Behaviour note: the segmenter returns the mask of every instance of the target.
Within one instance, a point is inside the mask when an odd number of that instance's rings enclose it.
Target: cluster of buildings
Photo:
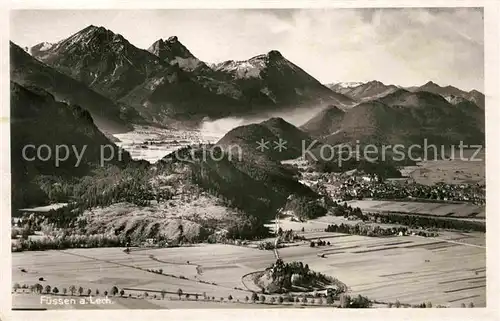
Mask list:
[[[338,190],[338,198],[345,199],[351,199],[356,198],[360,199],[365,198],[394,199],[422,199],[442,201],[450,201],[469,202],[480,206],[485,204],[485,186],[476,184],[460,184],[460,185],[440,183],[431,186],[415,183],[403,182],[386,182],[380,183],[376,181],[370,181],[358,178],[350,177],[341,184]]]

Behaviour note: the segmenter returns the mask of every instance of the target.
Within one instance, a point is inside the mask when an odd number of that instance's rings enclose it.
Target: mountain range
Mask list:
[[[482,109],[485,107],[485,95],[476,90],[464,91],[450,85],[442,87],[431,81],[421,86],[404,87],[393,85],[387,85],[379,81],[374,80],[365,83],[361,82],[344,82],[325,85],[336,92],[347,96],[357,102],[367,101],[379,98],[401,89],[405,89],[412,92],[425,91],[440,95],[453,105],[465,100],[472,102]]]
[[[332,91],[283,56],[280,52],[273,50],[244,61],[228,61],[211,66],[195,57],[175,36],[157,40],[146,50],[135,47],[122,36],[104,28],[92,25],[55,44],[41,43],[28,49],[32,56],[59,72],[84,84],[96,92],[119,104],[134,108],[145,119],[153,123],[166,124],[173,120],[196,122],[206,118],[215,119],[229,116],[254,114],[304,106],[325,106],[332,103],[348,107],[354,103],[350,98]]]
[[[290,194],[311,201],[321,198],[318,194],[298,181],[294,170],[282,164],[283,160],[299,157],[303,146],[317,140],[316,150],[325,144],[357,143],[366,144],[422,144],[424,139],[435,144],[483,144],[485,139],[484,95],[477,91],[466,92],[451,86],[442,87],[431,82],[419,87],[405,88],[395,85],[386,85],[376,80],[365,83],[341,83],[325,86],[275,49],[240,62],[231,60],[216,64],[209,64],[199,59],[175,36],[155,41],[147,50],[136,47],[122,36],[102,27],[90,26],[54,44],[40,43],[26,50],[10,43],[11,67],[11,129],[13,200],[15,207],[36,205],[48,199],[38,184],[33,182],[43,176],[64,177],[66,182],[89,175],[97,165],[99,146],[111,144],[110,134],[128,131],[137,123],[161,125],[181,124],[196,127],[205,120],[231,117],[275,114],[279,111],[292,112],[298,108],[311,108],[311,118],[298,128],[281,118],[274,117],[262,122],[233,128],[214,145],[227,152],[236,144],[242,149],[243,159],[203,160],[188,163],[192,170],[191,178],[200,186],[248,213],[272,217],[275,210],[286,205]],[[64,167],[55,167],[43,162],[26,162],[21,156],[22,148],[28,144],[66,145],[89,146],[82,165],[74,169],[69,160]],[[257,141],[268,141],[267,149],[258,150]],[[281,152],[277,147],[280,140],[287,145]],[[174,160],[171,155],[162,160],[164,165]],[[127,154],[125,163],[133,163]],[[186,154],[196,147],[188,147]]]
[[[484,110],[485,106],[485,96],[480,92],[476,90],[472,90],[468,92],[459,89],[450,85],[442,87],[431,81],[430,81],[425,84],[417,89],[412,91],[425,91],[437,94],[442,96],[451,103],[455,104],[462,101],[464,99],[472,102]]]
[[[396,85],[387,85],[375,80],[364,83],[338,83],[325,86],[275,50],[241,61],[230,60],[215,64],[209,64],[199,59],[175,36],[155,41],[147,50],[138,48],[123,37],[105,28],[91,25],[54,44],[43,42],[28,49],[29,55],[15,44],[11,44],[12,79],[18,83],[38,86],[53,94],[56,99],[76,104],[88,109],[100,130],[129,130],[131,123],[149,123],[161,125],[180,124],[198,126],[203,120],[253,115],[264,115],[299,108],[323,109],[329,119],[334,105],[341,112],[345,112],[363,103],[390,99],[390,95],[403,89],[411,93],[428,92],[442,96],[448,103],[467,114],[469,109],[463,107],[470,102],[484,110],[484,95],[476,90],[467,92],[451,86],[442,87],[432,82],[419,87],[403,88]],[[337,125],[320,120],[322,115],[317,115],[302,127],[308,129],[315,135],[331,135]],[[359,119],[360,124],[369,120]]]
[[[360,102],[378,98],[393,92],[399,88],[394,85],[386,85],[379,81],[374,81],[363,83],[340,83],[327,85],[331,90],[345,95],[358,102]]]
[[[484,111],[471,101],[465,100],[454,105],[440,95],[425,91],[417,91],[413,92],[400,88],[391,93],[377,99],[362,102],[345,111],[333,106],[320,112],[302,126],[302,129],[330,144],[348,143],[355,144],[359,142],[363,144],[384,144],[388,145],[401,144],[408,146],[412,144],[423,144],[425,138],[431,144],[458,144],[462,141],[466,144],[483,144],[485,137]]]

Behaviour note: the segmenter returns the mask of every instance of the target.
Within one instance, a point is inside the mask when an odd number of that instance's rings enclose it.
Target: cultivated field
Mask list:
[[[394,302],[398,300],[405,303],[416,304],[430,300],[434,305],[439,304],[458,307],[462,303],[473,302],[475,306],[485,306],[486,302],[485,250],[484,235],[478,234],[441,236],[437,238],[425,238],[413,236],[390,238],[370,238],[362,236],[328,235],[333,233],[318,232],[316,236],[331,242],[333,246],[320,248],[292,247],[279,250],[283,260],[298,259],[307,262],[312,269],[338,278],[348,285],[353,294],[361,294],[383,302]],[[325,254],[326,258],[321,258],[320,254]]]
[[[436,183],[441,182],[452,184],[456,184],[469,183],[474,184],[478,183],[485,184],[485,150],[483,149],[479,154],[474,157],[475,150],[463,150],[463,160],[460,159],[460,152],[457,148],[455,158],[451,160],[429,160],[420,162],[415,166],[407,167],[401,171],[404,176],[409,176],[415,180],[415,182],[427,185],[432,185]]]
[[[216,244],[204,244],[190,247],[134,250],[128,255],[120,248],[78,249],[54,251],[13,253],[13,282],[30,285],[35,283],[68,288],[73,284],[84,288],[99,289],[101,294],[115,285],[135,295],[148,291],[151,299],[116,298],[114,304],[96,307],[87,305],[76,308],[156,308],[271,307],[267,305],[255,305],[242,303],[256,288],[243,277],[249,273],[265,269],[276,260],[273,251],[259,250],[251,247]],[[309,239],[320,238],[331,242],[331,246],[310,248],[308,241],[278,250],[284,261],[298,260],[308,264],[311,269],[336,277],[348,285],[351,294],[361,294],[381,302],[399,302],[414,304],[430,301],[435,305],[459,306],[463,303],[473,302],[475,306],[486,306],[486,271],[484,234],[442,232],[438,238],[425,238],[414,236],[386,238],[374,238],[323,232],[326,221],[312,221],[307,223],[283,222],[282,228],[305,229],[304,235]],[[230,295],[241,303],[226,303],[187,301],[178,301],[175,293],[180,287],[184,293],[196,294],[225,299]],[[13,296],[14,307],[68,308],[41,305],[39,295],[17,294]],[[164,289],[172,300],[153,300],[150,295]],[[146,271],[161,268],[166,276]],[[46,281],[37,281],[42,276]],[[21,272],[21,268],[26,269],[27,273]]]
[[[132,251],[128,256],[121,248],[77,249],[58,251],[32,252],[13,253],[13,282],[31,285],[37,283],[44,285],[56,286],[60,289],[68,288],[72,285],[81,286],[85,289],[99,289],[101,294],[115,285],[125,289],[126,293],[134,292],[141,293],[147,291],[151,293],[163,290],[174,293],[180,288],[186,293],[213,296],[217,298],[223,297],[227,299],[228,295],[241,300],[252,293],[247,291],[234,289],[235,287],[244,288],[241,278],[244,274],[255,271],[254,267],[245,265],[250,262],[254,263],[261,262],[258,266],[266,266],[272,263],[274,259],[273,252],[228,245],[201,245],[192,247]],[[163,269],[163,273],[172,275],[170,276],[148,272],[147,269]],[[27,273],[21,272],[21,268],[27,269]],[[24,296],[14,296],[14,302],[20,297]],[[43,277],[45,281],[38,281],[39,277]],[[213,283],[207,284],[200,281]]]
[[[365,200],[354,200],[347,203],[353,207],[359,207],[362,211],[373,212],[394,212],[411,213],[424,215],[441,216],[467,218],[485,218],[485,208],[473,204],[463,203],[458,204],[439,202],[434,203],[430,202],[417,202],[395,201]]]

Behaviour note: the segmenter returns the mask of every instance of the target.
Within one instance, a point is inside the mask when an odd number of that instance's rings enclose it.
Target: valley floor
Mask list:
[[[485,161],[486,153],[484,148],[475,156],[476,150],[471,149],[463,151],[463,159],[460,159],[459,150],[456,151],[456,158],[449,160],[428,160],[417,163],[417,166],[407,166],[400,172],[405,176],[411,177],[415,182],[426,185],[430,185],[441,182],[451,184],[485,184],[486,179],[485,170]]]
[[[136,297],[148,291],[149,299],[118,298],[115,305],[107,305],[103,307],[79,306],[75,308],[244,308],[256,307],[269,308],[267,304],[244,304],[246,296],[250,297],[255,288],[243,278],[246,274],[264,269],[276,261],[273,251],[259,250],[250,246],[240,246],[220,244],[202,244],[190,247],[151,249],[135,249],[126,255],[121,248],[77,249],[53,251],[13,253],[12,275],[14,283],[31,285],[37,283],[44,285],[57,286],[60,291],[73,285],[84,288],[85,293],[90,288],[93,294],[97,288],[101,294],[115,285]],[[323,232],[326,222],[322,219],[304,223],[284,221],[280,224],[282,228],[300,230],[303,226],[305,238],[330,241],[332,245],[312,248],[307,240],[279,250],[280,256],[285,262],[296,260],[309,264],[312,270],[336,277],[348,286],[350,295],[360,294],[377,301],[386,303],[398,300],[402,303],[417,304],[430,301],[434,306],[438,304],[454,307],[473,302],[476,307],[486,306],[486,264],[485,233],[442,232],[436,239],[411,236],[378,238]],[[69,308],[58,306],[50,306],[40,303],[40,295],[15,293],[13,297],[13,308]],[[196,294],[202,297],[204,293],[209,297],[224,298],[224,302],[197,302],[192,298]],[[179,301],[175,293],[180,288],[185,293],[191,293],[191,300]],[[161,289],[169,292],[164,300],[151,298],[155,292],[159,298]],[[163,275],[146,271],[162,268]],[[233,299],[233,303],[227,303],[229,294]],[[41,276],[45,281],[38,281]],[[270,294],[265,302],[270,301]]]
[[[183,147],[199,143],[214,143],[222,137],[223,133],[213,133],[187,129],[183,130],[159,128],[150,126],[135,125],[133,131],[114,135],[119,141],[115,144],[129,152],[132,158],[137,160],[142,159],[154,163],[176,150]],[[143,144],[149,142],[153,144]]]
[[[486,215],[485,210],[485,206],[479,206],[468,203],[457,203],[435,202],[417,202],[401,200],[388,201],[365,199],[361,200],[348,201],[348,204],[353,207],[359,207],[364,212],[393,212],[424,215],[444,217],[449,217],[465,219],[478,219],[484,221]]]

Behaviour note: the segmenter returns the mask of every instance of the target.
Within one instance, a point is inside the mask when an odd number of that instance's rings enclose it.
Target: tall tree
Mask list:
[[[69,290],[72,296],[73,296],[76,291],[76,289],[75,285],[71,285],[69,288]]]
[[[117,287],[115,286],[113,286],[110,291],[110,294],[113,296],[117,295],[119,291]]]

